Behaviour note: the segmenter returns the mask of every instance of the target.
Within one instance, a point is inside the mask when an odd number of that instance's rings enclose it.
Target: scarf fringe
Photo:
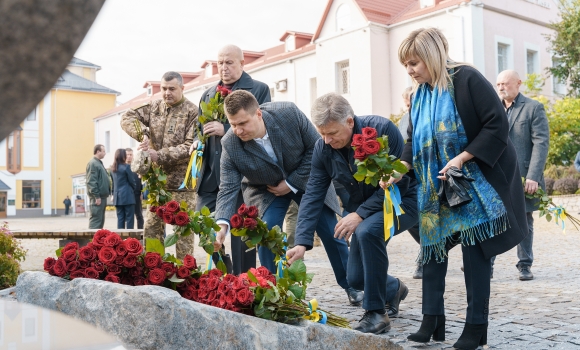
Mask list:
[[[453,235],[449,236],[445,239],[432,245],[421,247],[417,261],[423,265],[427,264],[433,255],[438,263],[443,262],[448,256],[446,249],[445,250],[448,240],[452,240],[450,245],[454,246],[460,243],[466,246],[471,245],[475,245],[475,240],[481,242],[505,232],[509,226],[509,222],[507,212],[505,212],[500,216],[490,221],[479,224],[475,226],[459,232],[459,236],[457,240],[453,240]]]

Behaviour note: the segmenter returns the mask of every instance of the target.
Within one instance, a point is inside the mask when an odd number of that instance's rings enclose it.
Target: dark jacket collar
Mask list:
[[[241,77],[234,83],[232,87],[232,91],[239,90],[237,89],[251,90],[253,86],[253,80],[250,76],[250,75],[243,71]],[[218,84],[219,85],[223,86],[225,84],[220,80]]]

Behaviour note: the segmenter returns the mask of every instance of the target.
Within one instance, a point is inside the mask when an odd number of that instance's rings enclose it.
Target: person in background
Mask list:
[[[127,158],[125,149],[116,149],[114,161],[111,167],[111,174],[112,172],[114,186],[113,191],[113,201],[116,208],[117,218],[117,229],[134,229],[134,218],[135,204],[134,191],[136,187],[132,171],[126,161]]]
[[[69,197],[70,196],[66,196],[66,197],[63,202],[63,203],[65,206],[65,215],[69,215],[69,211],[71,206],[71,201]]]
[[[134,193],[135,203],[135,216],[137,220],[137,229],[143,229],[144,220],[143,216],[142,201],[143,196],[142,195],[143,186],[141,180],[140,175],[131,171],[135,185]],[[127,157],[126,162],[130,170],[131,163],[133,159],[133,151],[130,147],[125,149]]]
[[[86,169],[86,182],[87,190],[90,201],[90,208],[89,229],[102,229],[104,225],[107,200],[111,193],[111,185],[108,173],[103,164],[102,161],[106,154],[106,150],[102,144],[98,144],[94,146],[94,156],[88,163]]]
[[[399,120],[398,128],[402,135],[405,140],[407,137],[407,132],[409,124],[409,120],[410,116],[409,117],[410,100],[413,88],[411,87],[406,87],[402,95],[403,100],[405,105],[405,112],[401,118],[400,122]]]

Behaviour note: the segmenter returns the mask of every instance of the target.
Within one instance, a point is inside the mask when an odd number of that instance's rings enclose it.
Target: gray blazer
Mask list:
[[[272,102],[263,104],[260,107],[265,125],[277,159],[277,163],[267,154],[263,147],[252,140],[245,142],[235,135],[231,129],[221,138],[222,150],[220,178],[220,185],[217,197],[215,218],[229,220],[236,211],[236,200],[240,187],[243,194],[244,202],[248,205],[257,205],[261,216],[277,196],[267,191],[267,185],[277,185],[280,181],[285,180],[293,187],[297,189],[300,196],[304,194],[310,173],[312,153],[316,142],[320,136],[313,125],[294,103],[288,102]],[[325,204],[337,213],[341,212],[334,188],[331,184],[326,196]]]
[[[509,126],[509,137],[515,147],[518,159],[519,169],[522,177],[538,182],[543,189],[545,189],[545,185],[543,173],[548,153],[549,143],[549,129],[548,122],[543,105],[537,101],[526,97],[520,93],[516,100],[516,103],[512,111]],[[535,200],[526,199],[526,211],[531,212],[537,210],[537,204]]]

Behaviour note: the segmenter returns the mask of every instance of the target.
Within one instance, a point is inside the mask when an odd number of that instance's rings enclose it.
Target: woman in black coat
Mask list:
[[[125,149],[117,149],[115,153],[115,159],[111,168],[113,179],[113,198],[116,209],[117,217],[118,221],[117,226],[118,229],[134,229],[134,217],[135,203],[134,190],[136,186],[130,167],[126,162],[126,153]]]
[[[468,307],[464,329],[454,347],[461,349],[474,349],[487,343],[487,326],[489,310],[491,257],[507,251],[518,244],[528,234],[523,189],[516,159],[516,152],[508,137],[508,120],[504,109],[491,84],[472,66],[449,59],[447,40],[440,31],[434,28],[414,30],[399,47],[399,59],[415,82],[407,142],[401,159],[409,169],[413,169],[419,183],[418,205],[423,262],[423,320],[419,331],[408,336],[409,341],[428,342],[433,335],[434,340],[445,340],[444,292],[449,250],[458,244],[462,245]],[[452,166],[474,179],[468,191],[471,201],[461,206],[452,206],[438,197],[439,185],[447,179],[445,174]]]

